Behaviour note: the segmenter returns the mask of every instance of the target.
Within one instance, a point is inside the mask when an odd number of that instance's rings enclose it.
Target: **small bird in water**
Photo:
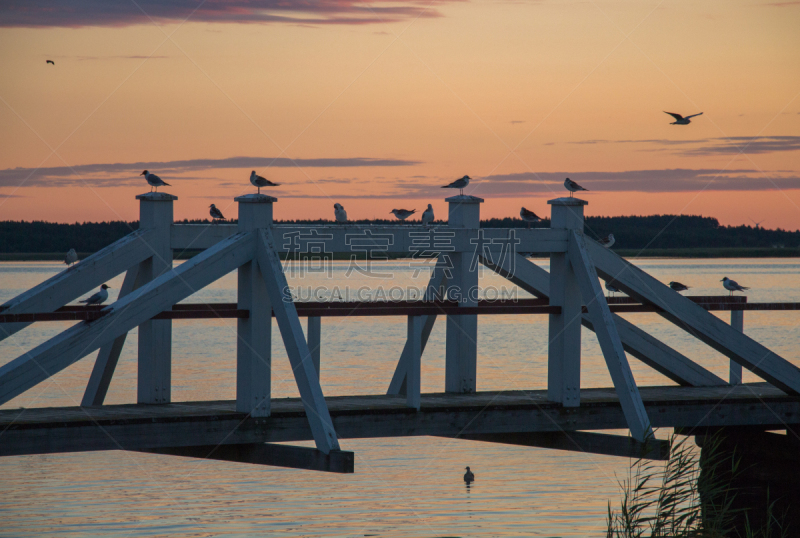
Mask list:
[[[466,467],[466,472],[464,475],[464,480],[468,486],[475,480],[475,476],[474,475],[471,471],[469,466]]]
[[[153,188],[154,186],[157,193],[157,187],[164,186],[169,186],[171,185],[165,182],[158,176],[149,172],[148,170],[144,170],[140,175],[144,175],[147,182],[151,187],[151,192],[153,192]]]
[[[224,220],[225,218],[222,213],[215,205],[216,204],[212,204],[209,206],[210,210],[209,212],[212,219],[220,219]]]
[[[598,244],[599,243],[606,248],[609,248],[614,245],[615,241],[615,238],[613,234],[609,234],[606,238],[602,238],[598,240]]]
[[[676,281],[672,281],[667,285],[673,290],[677,292],[679,292],[686,291],[690,289],[690,287],[686,285]]]
[[[732,295],[734,291],[741,291],[743,292],[751,288],[741,286],[735,281],[732,280],[725,276],[721,281],[725,289],[730,291],[730,295]]]
[[[393,213],[397,219],[401,220],[405,220],[416,212],[416,210],[396,209],[394,209],[390,212]]]
[[[335,202],[334,209],[335,219],[337,223],[343,223],[347,222],[347,213],[341,204]]]
[[[272,187],[279,186],[279,184],[274,183],[267,179],[263,177],[256,174],[255,170],[252,170],[250,177],[250,181],[252,185],[258,187],[258,192],[260,195],[260,187]]]
[[[689,119],[703,114],[702,112],[700,113],[684,117],[682,115],[674,113],[663,111],[671,116],[677,121],[670,123],[673,125],[687,125],[692,121]]]
[[[567,190],[570,191],[570,197],[572,197],[574,192],[583,191],[587,191],[589,190],[581,186],[569,178],[565,178],[564,185]]]
[[[428,204],[427,209],[423,213],[421,217],[422,224],[426,226],[430,226],[433,222],[435,217],[434,216],[434,212],[432,206],[432,204]]]
[[[71,248],[66,255],[64,262],[65,264],[69,266],[78,261],[78,257],[77,253],[74,248]]]
[[[616,287],[613,283],[613,281],[609,281],[605,283],[605,288],[610,292],[612,297],[614,293],[622,291],[620,289]]]
[[[50,60],[46,60],[46,64],[48,64],[55,65],[54,61]]]
[[[520,211],[520,218],[527,223],[527,228],[530,228],[531,224],[537,222],[542,219],[532,211],[529,210],[524,207],[522,207]]]
[[[110,287],[105,284],[103,284],[98,292],[94,294],[87,299],[79,301],[80,303],[84,303],[88,305],[97,305],[101,304],[108,299],[108,294],[107,290]]]
[[[447,185],[440,187],[443,188],[449,188],[456,189],[456,188],[460,190],[460,195],[463,195],[463,189],[467,187],[471,179],[468,175],[466,175],[458,179]]]

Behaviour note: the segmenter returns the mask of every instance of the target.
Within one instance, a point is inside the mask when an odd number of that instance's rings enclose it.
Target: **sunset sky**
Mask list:
[[[431,202],[439,218],[447,216],[443,185],[467,173],[474,179],[465,192],[485,198],[482,217],[518,216],[520,205],[548,215],[546,200],[566,194],[561,184],[567,175],[589,189],[587,215],[699,214],[737,225],[761,221],[766,228],[800,229],[800,1],[639,1],[329,0],[73,0],[13,0],[0,3],[0,220],[100,221],[139,218],[135,195],[150,190],[139,173],[146,168],[173,185],[165,190],[176,195],[175,218],[207,218],[207,206],[213,202],[229,217],[236,217],[234,197],[254,190],[247,180],[251,169],[277,183],[275,218],[333,218],[333,202],[342,202],[351,218],[387,218],[392,208],[424,209]],[[679,127],[664,111],[702,115]]]

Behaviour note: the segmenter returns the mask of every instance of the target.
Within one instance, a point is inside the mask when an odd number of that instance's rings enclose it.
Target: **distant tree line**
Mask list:
[[[721,226],[716,218],[696,216],[654,215],[650,216],[611,217],[590,217],[586,219],[585,232],[589,237],[598,238],[614,233],[616,240],[614,249],[732,248],[765,248],[778,247],[795,248],[800,247],[800,231],[772,230],[748,226]],[[4,221],[0,223],[0,253],[52,253],[65,252],[71,248],[81,253],[95,252],[137,229],[139,222],[114,222],[64,224],[44,222]],[[522,228],[527,226],[521,219],[505,218],[482,221],[481,226],[487,228],[515,227]],[[385,225],[400,224],[397,220],[355,220],[352,224],[376,224]],[[293,221],[279,221],[275,223],[318,224],[331,224],[328,220],[297,220]],[[535,226],[539,227],[549,227],[549,220],[545,219]],[[181,223],[208,223],[203,220],[185,220]]]

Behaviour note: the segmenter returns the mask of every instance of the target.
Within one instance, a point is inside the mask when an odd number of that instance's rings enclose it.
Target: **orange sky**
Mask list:
[[[333,218],[332,203],[342,202],[351,218],[387,217],[392,207],[421,208],[432,202],[439,217],[446,214],[441,185],[467,173],[475,179],[467,191],[484,198],[483,217],[517,216],[520,204],[547,215],[546,199],[564,194],[561,182],[568,175],[589,189],[587,215],[675,213],[711,215],[725,224],[745,224],[764,219],[766,228],[800,229],[800,2],[542,2],[434,1],[319,2],[319,10],[278,10],[267,0],[264,9],[246,13],[233,2],[208,1],[187,20],[194,2],[172,12],[152,0],[140,4],[154,21],[135,13],[96,13],[96,3],[76,1],[70,14],[48,9],[49,0],[30,0],[33,15],[22,15],[9,4],[0,8],[0,199],[3,220],[91,221],[138,218],[134,196],[149,189],[138,173],[146,167],[173,185],[167,191],[177,195],[176,218],[204,218],[212,201],[230,217],[236,213],[233,197],[253,190],[247,180],[251,168],[278,183],[276,218]],[[687,126],[672,125],[664,110],[685,114],[704,113]]]

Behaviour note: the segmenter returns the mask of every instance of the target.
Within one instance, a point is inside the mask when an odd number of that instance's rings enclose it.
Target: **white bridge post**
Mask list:
[[[468,393],[476,391],[477,347],[477,333],[478,315],[448,315],[446,325],[446,351],[445,392]],[[448,299],[458,298],[460,307],[478,306],[478,263],[480,250],[476,252],[453,252],[441,253],[440,256],[449,256],[452,261],[452,280],[448,280],[446,288]],[[480,225],[480,205],[484,200],[475,196],[459,195],[445,199],[449,204],[448,226],[454,228],[478,229]],[[475,246],[480,249],[480,245]]]
[[[167,403],[171,401],[171,352],[172,320],[148,320],[139,325],[138,340],[138,378],[137,403]],[[171,228],[173,221],[173,202],[178,197],[162,192],[152,192],[135,196],[140,202],[140,229],[155,231],[148,237],[148,245],[152,250],[152,256],[141,263],[139,269],[139,284],[144,285],[172,269]]]
[[[236,407],[237,411],[260,417],[269,416],[271,411],[271,347],[272,307],[259,264],[253,259],[238,268],[238,308],[249,310],[249,318],[237,320],[237,390]],[[238,204],[238,232],[247,232],[272,226],[273,218],[273,203],[278,199],[268,196],[245,195],[234,199]]]
[[[730,359],[729,364],[729,385],[735,385],[742,384],[743,374],[742,365]],[[731,327],[742,333],[743,331],[743,318],[744,310],[731,310]]]
[[[561,403],[564,407],[576,407],[580,405],[581,338],[582,314],[582,297],[575,272],[566,253],[552,253],[550,257],[550,306],[561,306],[561,314],[549,314],[548,383],[548,400]],[[582,234],[584,226],[584,207],[588,202],[575,198],[564,197],[548,201],[551,206],[551,228],[575,230]]]

